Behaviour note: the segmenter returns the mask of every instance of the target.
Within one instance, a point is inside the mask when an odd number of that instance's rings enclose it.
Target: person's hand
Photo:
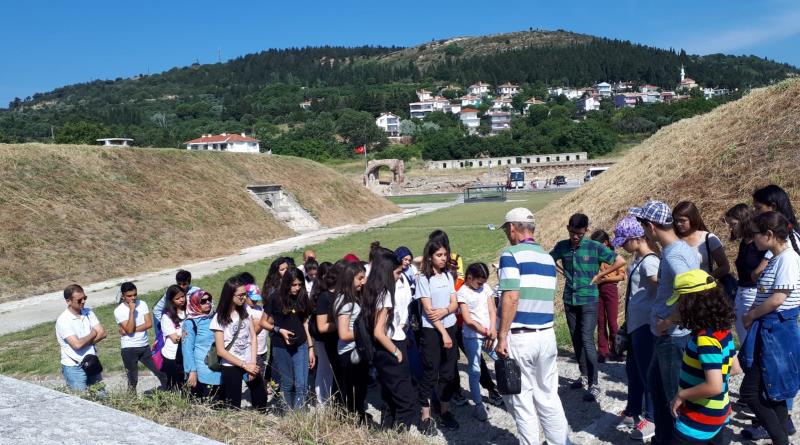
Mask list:
[[[483,343],[482,348],[488,352],[491,351],[492,348],[494,344],[494,339],[488,337],[486,338],[485,338]]]
[[[395,355],[396,359],[397,359],[398,363],[402,363],[403,359],[402,351],[401,351],[398,349]]]
[[[742,323],[745,329],[749,329],[752,326],[754,319],[751,311],[747,311],[743,316],[742,319]]]
[[[489,338],[494,341],[495,340],[497,339],[498,334],[496,329],[495,328],[491,328],[489,332]]]
[[[136,306],[136,304],[135,300],[132,300],[126,303],[130,311],[134,311]]]
[[[295,336],[294,332],[290,331],[286,329],[280,329],[279,332],[284,341],[287,345],[290,345],[293,340]]]
[[[316,357],[314,352],[314,348],[310,348],[308,349],[309,357],[309,369],[313,369],[316,363]]]
[[[675,398],[672,400],[671,405],[671,411],[673,418],[677,418],[679,414],[679,411],[681,407],[685,401],[683,398],[681,398],[679,394],[676,394]]]
[[[193,371],[189,373],[189,376],[187,380],[187,385],[192,388],[195,388],[197,384],[197,371]]]
[[[242,367],[248,374],[253,375],[257,374],[259,370],[259,368],[257,364],[252,362],[246,362]]]
[[[445,349],[449,349],[453,347],[453,342],[448,333],[444,331],[443,337],[442,335],[443,346]]]
[[[592,278],[592,279],[590,283],[591,285],[595,285],[600,283],[602,282],[602,278],[599,273]]]
[[[499,358],[507,358],[509,354],[508,353],[508,348],[507,337],[503,336],[498,336],[497,343],[495,347],[495,352]]]
[[[672,324],[668,319],[665,319],[657,318],[656,327],[656,332],[660,335],[665,335]]]

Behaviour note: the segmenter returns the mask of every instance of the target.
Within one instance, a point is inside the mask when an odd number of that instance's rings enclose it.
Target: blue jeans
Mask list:
[[[80,392],[86,391],[87,387],[93,385],[102,381],[102,373],[98,373],[89,377],[80,366],[70,366],[62,365],[62,373],[65,379],[67,386],[71,389]]]
[[[467,370],[469,379],[469,386],[472,399],[477,406],[483,404],[480,391],[480,382],[481,368],[480,364],[483,339],[479,338],[472,338],[464,337],[463,342],[468,362]]]
[[[307,382],[309,366],[308,357],[308,346],[306,342],[295,348],[273,347],[274,366],[280,377],[279,383],[282,396],[287,407],[291,409],[297,409],[302,408],[305,404],[307,393]]]
[[[671,414],[669,404],[678,391],[680,371],[684,352],[690,335],[676,337],[665,335],[655,337],[654,356],[648,371],[648,381],[653,403],[653,414],[656,430],[652,443],[658,445],[671,443],[672,432],[674,428],[674,419]]]
[[[654,338],[648,325],[643,325],[636,329],[630,334],[631,340],[631,346],[627,354],[626,367],[626,372],[629,388],[625,413],[630,416],[643,416],[646,420],[653,421],[653,399],[647,383],[647,372],[654,355]]]

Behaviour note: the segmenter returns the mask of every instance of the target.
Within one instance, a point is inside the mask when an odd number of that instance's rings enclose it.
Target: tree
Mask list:
[[[82,121],[65,123],[55,134],[55,142],[62,144],[88,144],[95,145],[98,138],[108,137],[108,130],[104,125],[97,123]]]
[[[463,55],[465,51],[465,49],[453,43],[446,46],[444,51],[446,56],[457,57]]]
[[[388,142],[385,132],[375,124],[375,120],[370,113],[352,110],[353,109],[346,109],[341,112],[339,117],[336,121],[336,129],[339,135],[354,147],[366,144],[366,143],[384,145]]]

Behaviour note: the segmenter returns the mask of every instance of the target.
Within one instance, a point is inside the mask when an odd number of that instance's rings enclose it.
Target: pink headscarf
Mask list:
[[[213,313],[213,302],[210,312],[203,312],[202,308],[201,299],[206,296],[211,297],[209,293],[203,289],[199,288],[194,288],[189,291],[187,298],[186,319],[194,319],[206,317]]]

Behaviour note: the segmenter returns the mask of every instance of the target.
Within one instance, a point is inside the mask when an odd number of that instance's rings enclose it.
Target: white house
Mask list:
[[[207,150],[246,153],[260,153],[259,140],[245,136],[245,133],[237,134],[222,133],[218,135],[204,135],[200,138],[188,141],[184,143],[188,150]]]
[[[429,101],[423,102],[414,102],[409,104],[410,118],[423,119],[429,114],[434,111],[433,102]]]
[[[548,95],[556,97],[562,95],[566,97],[570,100],[578,99],[583,94],[578,90],[573,88],[561,87],[552,87],[548,89]]]
[[[706,100],[710,99],[714,97],[721,96],[729,94],[729,90],[722,88],[703,88],[703,93]]]
[[[602,82],[595,85],[595,88],[600,96],[605,97],[611,97],[612,93],[612,88],[610,84],[606,82]]]
[[[534,97],[524,102],[525,103],[524,110],[526,114],[528,112],[531,106],[539,105],[543,105],[546,103],[543,101],[538,100]]]
[[[639,92],[642,93],[658,92],[659,87],[652,85],[647,84],[649,85],[643,85],[639,87]]]
[[[416,91],[419,101],[427,101],[433,99],[432,94],[430,91],[423,89]]]
[[[577,107],[579,111],[583,112],[596,111],[600,110],[600,103],[599,99],[597,99],[591,96],[588,96],[581,99],[577,102]]]
[[[453,114],[458,114],[462,111],[462,106],[460,102],[460,101],[455,100],[457,101],[450,101],[448,110],[447,111]]]
[[[468,86],[468,93],[471,95],[479,96],[481,97],[489,94],[490,89],[490,85],[480,81],[475,84]]]
[[[500,84],[496,89],[497,94],[503,96],[513,96],[519,93],[519,86],[515,84],[509,83]]]
[[[394,137],[399,136],[400,132],[400,118],[394,114],[386,112],[388,113],[382,113],[376,120],[376,125],[382,129],[389,137]]]
[[[103,146],[110,147],[132,147],[134,139],[129,138],[102,138],[95,141],[101,142]]]
[[[504,111],[513,110],[512,99],[508,98],[497,98],[493,100],[493,104],[491,108],[492,111]]]
[[[310,110],[310,109],[312,105],[312,101],[310,100],[305,100],[299,104],[300,108],[304,110]]]
[[[475,106],[480,106],[480,105],[482,101],[480,96],[473,95],[469,94],[468,94],[466,95],[465,95],[460,98],[462,107]]]
[[[659,103],[663,101],[661,92],[654,91],[653,92],[641,93],[640,96],[642,102],[646,104]]]
[[[460,119],[462,123],[468,130],[470,134],[475,134],[480,124],[480,119],[477,115],[479,112],[479,110],[472,108],[462,108],[460,115]]]
[[[509,131],[511,128],[511,114],[507,112],[492,112],[485,115],[484,114],[484,118],[488,118],[490,123],[491,129],[490,135],[496,135],[504,131]]]

